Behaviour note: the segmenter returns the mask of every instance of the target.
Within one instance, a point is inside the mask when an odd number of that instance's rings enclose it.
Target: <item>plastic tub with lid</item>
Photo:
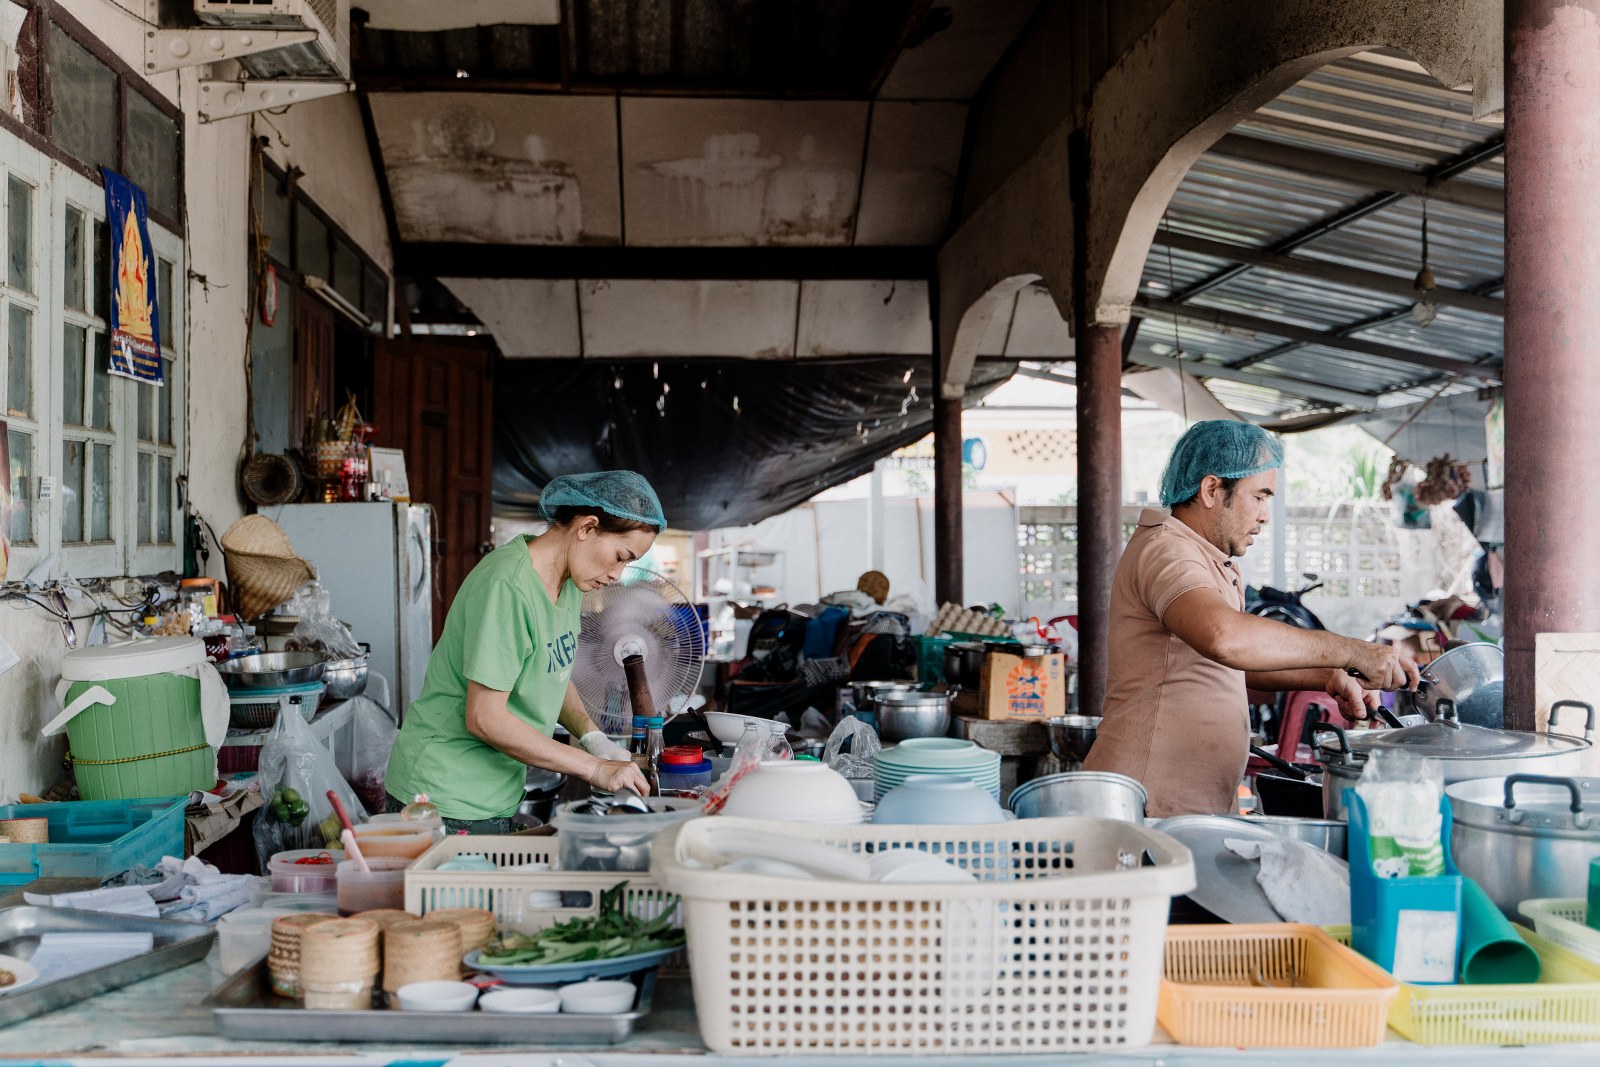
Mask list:
[[[217,779],[216,750],[225,739],[229,721],[229,702],[225,686],[205,655],[203,642],[191,637],[147,639],[75,650],[64,655],[56,694],[64,709],[40,732],[47,737],[66,731],[80,795],[85,801],[180,795],[215,786]]]
[[[658,766],[659,785],[662,790],[687,790],[709,786],[714,778],[713,763],[697,745],[666,747],[660,758]]]
[[[322,849],[303,849],[276,853],[269,859],[268,866],[271,879],[271,888],[274,893],[328,893],[336,890],[336,866],[347,858],[342,850]],[[326,859],[318,864],[317,859]]]

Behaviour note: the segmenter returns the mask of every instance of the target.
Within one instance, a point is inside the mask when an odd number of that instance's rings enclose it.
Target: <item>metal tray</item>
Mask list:
[[[375,990],[372,1010],[306,1010],[302,1001],[278,996],[272,990],[264,959],[238,973],[203,1002],[202,1006],[212,1009],[217,1032],[225,1037],[274,1040],[303,1040],[308,1033],[323,1041],[449,1043],[598,1046],[621,1043],[630,1035],[636,1022],[650,1012],[656,972],[652,968],[635,976],[639,992],[633,1011],[614,1015],[490,1013],[476,1010],[464,1012],[413,1012],[378,1007],[381,990]]]
[[[204,959],[215,937],[214,929],[208,925],[75,910],[25,905],[0,909],[0,954],[30,959],[44,933],[148,932],[154,936],[154,949],[141,956],[107,965],[82,974],[0,995],[0,1028],[77,1003],[88,998]]]

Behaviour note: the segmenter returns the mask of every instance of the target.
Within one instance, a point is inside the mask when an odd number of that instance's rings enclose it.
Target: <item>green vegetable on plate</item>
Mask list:
[[[480,953],[478,963],[485,967],[524,966],[543,966],[604,960],[681,947],[686,941],[684,930],[671,926],[676,902],[664,901],[662,913],[652,920],[643,920],[627,912],[623,906],[627,882],[623,882],[602,894],[600,912],[595,916],[570,920],[531,934],[507,933],[496,936]]]

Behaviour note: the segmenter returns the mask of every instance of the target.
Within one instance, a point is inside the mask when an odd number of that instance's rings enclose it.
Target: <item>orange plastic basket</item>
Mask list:
[[[1258,925],[1169,926],[1158,1008],[1158,1020],[1176,1042],[1195,1046],[1348,1048],[1378,1045],[1384,1040],[1389,1003],[1398,994],[1398,983],[1382,969],[1344,946],[1315,926],[1293,924],[1262,924]]]

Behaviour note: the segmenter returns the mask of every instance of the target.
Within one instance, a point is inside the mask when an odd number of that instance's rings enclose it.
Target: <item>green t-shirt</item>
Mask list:
[[[409,801],[416,793],[427,793],[444,817],[469,821],[513,815],[524,794],[525,764],[470,734],[464,721],[468,680],[508,694],[508,709],[543,734],[552,735],[571,677],[580,626],[581,592],[569,579],[553,604],[532,565],[525,536],[517,538],[486,556],[466,578],[450,608],[441,637],[430,658],[422,693],[409,709],[387,764],[386,789],[391,796]]]

